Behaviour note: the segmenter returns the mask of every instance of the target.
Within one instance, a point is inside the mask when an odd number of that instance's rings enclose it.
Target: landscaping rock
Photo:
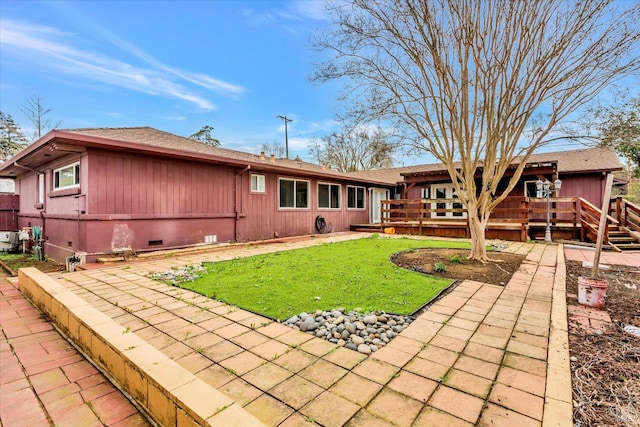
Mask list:
[[[305,312],[293,316],[282,323],[288,326],[310,334],[340,346],[365,354],[369,354],[378,350],[387,344],[402,331],[413,321],[413,317],[393,315],[384,312],[364,313],[354,310],[348,312],[343,308],[325,311],[317,310],[311,315]]]
[[[318,328],[318,325],[314,319],[310,317],[309,317],[305,320],[304,320],[300,326],[300,330],[304,332],[311,331],[313,331]]]
[[[366,325],[372,325],[376,324],[377,321],[377,317],[374,315],[369,315],[362,318],[362,322]]]
[[[350,338],[353,343],[358,346],[365,343],[365,339],[361,337],[354,334]]]
[[[294,324],[301,320],[299,316],[295,315],[291,317],[284,322],[286,324]]]
[[[368,355],[371,354],[372,350],[370,346],[365,344],[362,344],[357,347],[357,351],[364,354]]]

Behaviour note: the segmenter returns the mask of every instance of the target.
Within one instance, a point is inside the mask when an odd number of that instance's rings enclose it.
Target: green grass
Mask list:
[[[182,283],[181,287],[190,289],[212,298],[277,319],[284,319],[303,311],[328,310],[340,307],[350,310],[357,308],[367,311],[383,311],[399,314],[409,314],[419,308],[452,282],[451,280],[427,276],[397,267],[388,258],[394,253],[422,247],[470,248],[469,243],[450,241],[376,238],[377,237],[327,244],[308,248],[205,264],[209,273],[195,281]]]

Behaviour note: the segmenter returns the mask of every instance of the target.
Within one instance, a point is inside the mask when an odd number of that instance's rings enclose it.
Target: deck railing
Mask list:
[[[640,206],[639,206],[619,196],[615,198],[616,214],[620,226],[624,227],[635,233],[640,233]]]
[[[434,227],[468,228],[467,211],[457,198],[447,199],[398,199],[381,201],[381,230],[390,227],[408,227],[417,228],[421,234],[423,228]],[[552,229],[571,230],[571,235],[578,237],[579,233],[582,241],[597,239],[602,210],[581,197],[559,197],[549,199],[549,221]],[[522,239],[527,240],[529,227],[546,227],[547,209],[547,198],[507,197],[491,214],[488,223],[489,227],[520,230]],[[611,216],[607,213],[604,244],[609,244],[609,227],[621,225],[640,237],[640,206],[619,197],[611,200],[615,203]]]
[[[396,226],[406,226],[417,227],[420,231],[424,227],[438,225],[447,226],[468,227],[468,223],[466,210],[458,199],[405,199],[385,200],[381,201],[381,229]],[[489,220],[489,226],[510,226],[514,228],[520,228],[523,238],[526,238],[528,226],[546,226],[547,198],[508,197],[492,211]],[[550,223],[552,227],[570,228],[577,233],[577,227],[579,211],[578,198],[570,197],[551,198],[549,203]]]

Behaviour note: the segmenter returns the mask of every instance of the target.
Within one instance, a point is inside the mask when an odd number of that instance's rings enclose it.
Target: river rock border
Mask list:
[[[342,307],[329,311],[318,310],[312,314],[303,312],[288,319],[282,323],[290,327],[326,340],[340,346],[368,355],[386,345],[409,325],[414,319],[410,316],[394,315],[381,312],[365,313],[355,310],[347,312]]]

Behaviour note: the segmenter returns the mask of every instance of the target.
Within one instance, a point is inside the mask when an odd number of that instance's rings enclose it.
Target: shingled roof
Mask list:
[[[394,185],[404,180],[404,175],[413,174],[445,172],[443,164],[429,164],[345,173],[329,169],[319,165],[295,159],[272,158],[235,150],[210,146],[191,139],[179,136],[150,127],[126,127],[124,128],[90,128],[55,130],[21,151],[4,164],[0,164],[0,176],[12,177],[26,167],[34,167],[28,163],[19,166],[17,162],[45,147],[45,145],[59,140],[64,142],[115,148],[165,152],[169,155],[180,155],[196,159],[214,161],[241,166],[249,165],[253,168],[275,169],[283,173],[295,170],[320,177],[335,178],[388,185]],[[586,173],[621,170],[622,166],[613,150],[606,148],[586,148],[575,150],[535,154],[527,161],[531,163],[556,161],[559,173]],[[32,161],[39,161],[34,156]]]
[[[615,152],[609,148],[587,148],[582,149],[554,152],[532,154],[527,163],[537,163],[556,162],[559,173],[587,173],[623,170],[623,168]],[[364,179],[372,179],[392,184],[404,181],[404,175],[415,174],[445,172],[445,167],[440,163],[403,167],[353,172],[348,175]]]
[[[125,128],[89,128],[53,130],[34,143],[19,152],[6,162],[0,165],[0,176],[12,177],[29,168],[34,168],[39,163],[45,161],[42,153],[46,151],[49,162],[56,151],[53,147],[63,145],[97,147],[118,150],[136,151],[179,158],[189,158],[200,161],[244,167],[249,166],[254,170],[266,170],[308,176],[314,176],[326,179],[335,179],[383,185],[387,182],[374,179],[353,177],[344,173],[298,159],[286,159],[260,155],[207,145],[195,140],[179,136],[150,127],[127,127]]]
[[[130,127],[126,128],[85,128],[60,130],[66,132],[134,143],[185,151],[200,154],[206,154],[243,162],[262,163],[266,165],[276,164],[283,167],[341,175],[345,175],[340,172],[324,168],[315,164],[292,159],[276,158],[272,159],[268,156],[262,158],[260,155],[208,145],[195,140],[183,137],[150,127]]]

